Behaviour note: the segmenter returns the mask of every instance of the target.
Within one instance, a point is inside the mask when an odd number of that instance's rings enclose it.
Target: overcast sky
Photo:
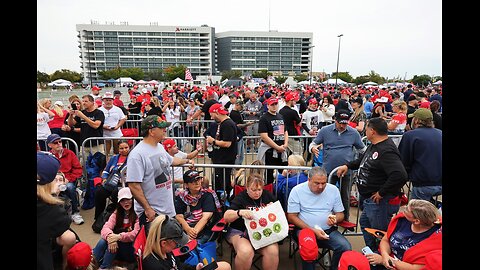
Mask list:
[[[339,72],[348,72],[354,77],[366,75],[372,70],[384,77],[392,78],[397,76],[410,78],[416,75],[442,76],[442,0],[404,0],[400,1],[374,0],[251,0],[232,1],[226,0],[88,0],[77,1],[55,0],[37,0],[37,70],[50,74],[57,70],[66,69],[81,72],[76,24],[90,24],[91,20],[96,20],[101,24],[112,21],[118,25],[125,20],[131,25],[148,25],[152,22],[168,26],[198,26],[205,24],[214,27],[216,32],[233,31],[268,31],[270,22],[270,29],[288,32],[313,32],[313,72],[323,71],[330,74],[336,71],[339,42],[338,35],[342,34],[340,46]]]

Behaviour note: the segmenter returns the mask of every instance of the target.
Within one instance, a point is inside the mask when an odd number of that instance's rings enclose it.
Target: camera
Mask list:
[[[78,110],[77,105],[74,103],[72,103],[71,106],[72,110]]]

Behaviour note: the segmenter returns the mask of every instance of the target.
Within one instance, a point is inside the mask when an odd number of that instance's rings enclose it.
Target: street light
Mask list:
[[[341,38],[343,35],[344,34],[339,34],[341,35],[337,36],[339,39],[338,51],[337,62],[336,76],[335,81],[335,89],[338,90],[338,86],[337,82],[338,76],[339,58],[340,52],[340,44]]]
[[[311,56],[310,71],[310,86],[312,85],[313,71],[313,48],[316,46],[312,45],[308,48],[311,49]]]

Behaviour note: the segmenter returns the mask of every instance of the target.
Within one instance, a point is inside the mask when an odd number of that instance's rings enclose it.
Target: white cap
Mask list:
[[[102,97],[102,99],[107,99],[105,98],[110,99],[114,99],[114,95],[110,92],[106,92]]]
[[[121,200],[125,198],[130,199],[133,197],[131,192],[130,189],[131,188],[125,187],[123,188],[121,188],[118,192],[118,202],[122,201]]]
[[[63,107],[64,105],[62,101],[55,101],[54,105],[59,105],[57,106]]]

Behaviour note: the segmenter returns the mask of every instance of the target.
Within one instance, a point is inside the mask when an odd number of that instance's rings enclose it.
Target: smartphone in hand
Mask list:
[[[362,248],[362,253],[365,255],[369,254],[373,254],[373,252],[369,246],[364,246],[366,247]]]
[[[72,103],[71,106],[72,110],[78,110],[77,105],[74,103]]]

